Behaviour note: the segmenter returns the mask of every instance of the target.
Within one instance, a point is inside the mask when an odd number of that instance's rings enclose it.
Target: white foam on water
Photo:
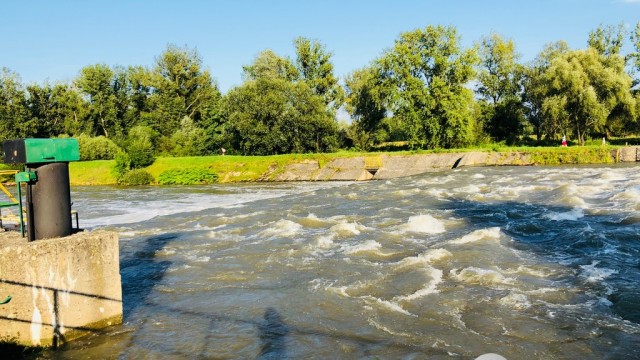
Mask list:
[[[367,229],[367,227],[357,223],[353,222],[349,222],[343,221],[333,226],[329,229],[334,235],[341,237],[350,237],[358,235],[363,231]]]
[[[481,191],[480,187],[476,185],[471,184],[464,187],[458,189],[460,192],[473,194],[477,194],[481,192]]]
[[[640,186],[635,186],[633,187],[629,187],[613,196],[612,199],[615,200],[622,201],[631,205],[631,208],[635,210],[640,210]]]
[[[355,245],[347,246],[343,246],[342,251],[346,254],[352,255],[370,252],[380,254],[379,249],[383,246],[375,240],[368,240],[363,243]]]
[[[431,249],[424,253],[417,256],[413,256],[404,258],[395,264],[398,270],[410,267],[426,266],[432,263],[432,262],[441,260],[452,256],[452,253],[444,249],[437,248],[439,249]]]
[[[429,234],[437,234],[444,233],[446,230],[443,222],[439,220],[428,214],[421,215],[411,216],[406,224],[400,227],[402,232],[416,233]]]
[[[281,219],[274,223],[269,224],[270,228],[266,229],[259,233],[259,236],[264,237],[292,237],[298,235],[303,229],[302,225],[292,221],[284,219]]]
[[[417,315],[411,313],[403,308],[398,304],[396,302],[384,300],[376,297],[370,296],[364,296],[360,298],[370,302],[369,305],[374,305],[376,304],[388,310],[406,315],[408,316],[417,317]]]
[[[326,249],[331,248],[334,244],[334,235],[325,235],[321,236],[318,236],[315,241],[315,247],[319,248],[320,249]]]
[[[543,216],[548,219],[552,221],[575,221],[584,217],[584,210],[579,208],[575,208],[566,212],[551,212]]]
[[[587,282],[592,283],[599,283],[612,275],[619,273],[617,270],[605,268],[598,268],[597,265],[601,262],[597,261],[593,261],[591,265],[581,265],[580,267],[582,270],[580,276],[584,278]]]
[[[487,177],[483,174],[477,173],[472,176],[473,179],[483,179]]]
[[[499,272],[494,270],[478,268],[476,267],[468,267],[463,269],[453,269],[449,272],[451,277],[461,282],[473,284],[490,285],[508,285],[514,283],[514,279],[506,277]]]
[[[512,292],[508,295],[503,297],[499,300],[500,304],[513,308],[517,310],[524,310],[529,308],[532,306],[529,300],[526,295],[520,293]]]
[[[344,297],[350,298],[351,297],[347,292],[348,287],[346,286],[342,286],[336,287],[332,286],[328,286],[324,289],[328,291]]]
[[[368,323],[374,327],[387,333],[394,336],[411,337],[413,337],[413,335],[406,333],[399,332],[393,331],[375,321],[371,319],[368,319]]]
[[[448,244],[457,245],[462,245],[477,242],[483,240],[499,240],[501,236],[501,229],[498,227],[494,227],[490,228],[477,230],[460,238],[449,241]]]

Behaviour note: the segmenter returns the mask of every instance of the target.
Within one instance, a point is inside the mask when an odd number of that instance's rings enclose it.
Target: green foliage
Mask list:
[[[534,163],[538,165],[554,165],[577,164],[603,164],[615,162],[611,154],[611,150],[607,147],[598,146],[590,147],[583,146],[577,147],[571,147],[564,148],[544,148],[531,152],[531,158]]]
[[[0,137],[3,139],[8,139],[24,137],[31,133],[23,127],[29,116],[27,110],[25,93],[19,77],[17,74],[4,67],[0,73]]]
[[[246,80],[271,79],[278,79],[286,81],[294,81],[298,79],[300,75],[295,66],[290,59],[281,57],[270,50],[265,50],[257,55],[252,64],[250,65],[243,66],[243,75]]]
[[[337,122],[327,113],[323,98],[317,95],[303,82],[292,82],[277,78],[261,78],[257,80],[247,81],[240,87],[231,90],[226,97],[226,113],[229,120],[229,129],[232,139],[232,145],[244,155],[264,155],[290,153],[323,152],[329,151],[337,145]]]
[[[154,182],[154,178],[148,171],[141,169],[133,169],[133,170],[126,172],[123,176],[118,179],[118,184],[121,185],[131,186],[148,185]]]
[[[152,110],[148,117],[148,124],[162,135],[169,137],[179,128],[180,122],[186,115],[197,124],[207,128],[212,120],[210,116],[219,105],[220,93],[209,72],[202,69],[202,60],[196,50],[170,45],[157,59],[151,78],[150,85],[154,89],[149,101]]]
[[[619,26],[615,27],[611,25],[607,26],[601,26],[589,33],[589,37],[588,41],[589,47],[594,49],[600,54],[606,56],[619,55],[620,51],[622,47],[625,34],[624,24],[620,24]]]
[[[386,110],[379,95],[380,90],[377,84],[375,69],[371,68],[363,68],[352,73],[345,78],[346,102],[345,107],[347,112],[352,116],[354,128],[353,127],[350,137],[355,140],[356,134],[359,139],[365,140],[360,134],[365,133],[369,136],[366,142],[358,141],[365,148],[371,145],[370,141],[376,144],[389,140],[389,129],[384,127],[383,121],[386,115]]]
[[[388,51],[376,62],[378,81],[381,93],[387,108],[401,121],[403,130],[408,136],[407,140],[413,144],[428,148],[441,147],[458,147],[473,142],[475,122],[472,116],[473,93],[465,86],[473,78],[477,55],[473,50],[461,50],[456,30],[452,27],[429,26],[423,30],[402,33],[392,49]]]
[[[133,169],[143,168],[152,164],[155,160],[154,145],[154,141],[157,137],[157,133],[151,128],[144,126],[137,126],[131,129],[124,144],[124,148],[128,155],[130,160],[130,168]]]
[[[97,160],[110,160],[115,158],[118,153],[122,151],[113,141],[102,136],[92,137],[82,134],[76,137],[79,143],[80,157],[80,161]]]
[[[186,116],[182,119],[180,129],[173,134],[170,142],[173,146],[170,152],[172,156],[198,156],[205,155],[207,148],[206,142],[207,138],[205,130],[195,125],[189,117]]]
[[[158,177],[158,183],[162,185],[186,185],[207,184],[211,184],[217,182],[217,175],[209,169],[203,168],[183,168],[181,169],[173,169],[162,172]]]
[[[484,37],[479,45],[479,50],[481,61],[481,65],[478,77],[478,86],[475,92],[483,99],[480,105],[484,130],[496,141],[505,141],[512,142],[520,136],[524,129],[524,109],[521,98],[523,73],[523,67],[517,63],[518,56],[515,50],[515,46],[512,40],[505,40],[499,35],[493,34],[489,37]]]
[[[129,155],[123,151],[116,154],[115,159],[115,164],[112,170],[112,173],[118,182],[131,168],[131,161]]]
[[[132,169],[137,169],[146,167],[152,164],[155,160],[153,145],[149,142],[141,141],[134,141],[129,143],[127,147],[127,151],[130,159],[130,165]]]
[[[607,58],[591,48],[586,50],[570,51],[554,59],[544,75],[549,91],[542,108],[544,116],[565,131],[571,130],[582,146],[587,133],[603,131],[615,108],[631,117],[635,112],[635,101],[629,91],[631,84],[631,77],[624,72],[624,61],[619,55],[612,55]]]
[[[88,113],[83,130],[87,133],[93,136],[102,135],[106,137],[115,136],[123,131],[121,120],[118,116],[118,91],[120,88],[120,83],[116,77],[115,72],[105,64],[99,64],[91,66],[86,66],[81,71],[80,77],[76,80],[76,84],[83,94],[88,97]]]
[[[334,74],[331,58],[332,54],[326,51],[325,47],[319,41],[313,41],[299,36],[294,42],[297,57],[296,60],[297,68],[302,78],[312,90],[316,94],[322,97],[327,105],[331,105],[334,109],[338,109],[343,104],[344,98],[344,89],[338,84],[338,80]]]

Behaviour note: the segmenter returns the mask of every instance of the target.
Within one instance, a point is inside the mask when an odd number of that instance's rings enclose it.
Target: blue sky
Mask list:
[[[429,25],[452,25],[457,28],[464,46],[470,46],[484,35],[495,32],[514,40],[523,61],[531,60],[549,41],[566,40],[572,48],[585,48],[588,33],[601,24],[614,25],[622,23],[632,29],[640,19],[640,0],[487,0],[483,1],[461,0],[311,0],[254,0],[218,1],[191,0],[173,1],[157,0],[103,1],[1,0],[0,67],[7,67],[21,76],[23,83],[66,82],[74,79],[82,67],[93,64],[153,66],[154,59],[166,49],[167,43],[196,48],[223,92],[241,83],[242,66],[251,63],[260,50],[271,49],[281,56],[294,57],[293,39],[300,36],[320,40],[332,54],[336,72],[340,77],[368,64],[391,46],[400,33]]]

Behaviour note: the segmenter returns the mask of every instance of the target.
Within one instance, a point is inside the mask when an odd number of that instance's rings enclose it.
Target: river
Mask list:
[[[113,187],[73,187],[71,196],[84,228],[114,230],[120,233],[124,324],[73,342],[45,357],[64,359],[209,359],[251,359],[472,358],[490,352],[514,359],[640,359],[640,172],[637,165],[610,166],[465,168],[385,181],[264,184],[240,184],[201,186],[121,188]]]

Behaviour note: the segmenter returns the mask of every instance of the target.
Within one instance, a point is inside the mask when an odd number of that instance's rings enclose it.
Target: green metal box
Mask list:
[[[77,139],[71,138],[62,138],[60,139],[28,139],[6,140],[3,142],[4,162],[11,164],[31,164],[78,161],[80,159],[79,152],[79,145]]]

